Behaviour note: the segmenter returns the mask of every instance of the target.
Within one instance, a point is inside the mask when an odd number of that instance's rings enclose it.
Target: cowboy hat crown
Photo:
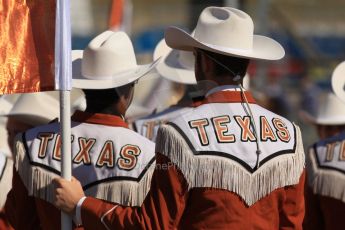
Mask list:
[[[228,9],[212,7],[208,10],[205,10],[203,14],[201,14],[195,30],[195,39],[202,41],[209,44],[214,44],[218,46],[228,47],[230,48],[248,50],[252,49],[253,43],[252,36],[254,29],[254,25],[252,20],[249,15],[242,11],[230,8]],[[225,34],[221,31],[226,31],[230,36],[224,36]],[[232,36],[233,32],[237,34],[237,36]]]
[[[154,51],[153,58],[155,60],[161,58],[162,60],[156,67],[157,72],[163,77],[171,81],[183,84],[196,84],[196,80],[194,70],[194,55],[190,52],[176,50],[169,48],[163,38],[157,45]]]
[[[119,32],[115,33],[110,31],[106,31],[106,32],[98,36],[92,40],[84,51],[82,66],[82,73],[85,77],[90,79],[109,78],[118,73],[120,73],[137,67],[137,63],[133,47],[131,42],[128,36],[123,32]]]
[[[0,116],[4,115],[4,114],[6,115],[11,109],[13,105],[13,104],[6,99],[8,97],[4,96],[1,96],[0,99]]]
[[[6,115],[8,117],[15,117],[22,120],[22,122],[33,126],[43,125],[48,123],[54,119],[59,117],[59,91],[46,91],[44,92],[26,93],[21,95],[16,101],[12,108]],[[84,111],[86,108],[86,102],[84,94],[81,89],[71,89],[71,109],[72,113],[76,110],[80,110]]]
[[[343,62],[341,62],[335,69],[332,75],[332,86],[333,90],[338,97],[343,101],[345,102],[345,61]]]
[[[302,110],[301,116],[302,114],[302,119],[310,123],[320,125],[341,125],[345,124],[345,103],[339,99],[336,95],[330,92],[323,94],[319,97],[318,109],[317,112],[315,116],[307,112],[303,111]]]
[[[91,89],[104,89],[120,87],[135,81],[146,74],[158,63],[159,59],[152,63],[144,65],[138,65],[136,59],[132,42],[126,33],[122,32],[105,31],[93,39],[88,45],[84,51],[80,50],[72,50],[72,64],[73,74],[72,83],[74,88]]]
[[[235,8],[225,7],[207,7],[202,12],[199,18],[194,34],[189,34],[182,30],[176,27],[171,27],[166,30],[165,37],[167,45],[175,49],[189,51],[193,51],[194,48],[198,48],[225,55],[253,59],[279,60],[286,54],[283,48],[279,43],[272,39],[264,36],[254,35],[254,25],[250,16],[244,12]]]

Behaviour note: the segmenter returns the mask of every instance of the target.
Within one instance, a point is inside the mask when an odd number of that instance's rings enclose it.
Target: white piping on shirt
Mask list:
[[[101,221],[103,225],[104,225],[107,230],[111,230],[104,221],[104,218],[110,213],[116,209],[119,205],[116,205],[109,210],[101,217]]]

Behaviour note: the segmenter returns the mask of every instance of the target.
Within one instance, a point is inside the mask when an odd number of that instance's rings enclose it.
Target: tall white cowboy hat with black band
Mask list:
[[[16,99],[12,101],[11,100],[7,100],[13,97],[17,97],[17,95],[13,94],[11,95],[4,95],[0,97],[0,154],[4,154],[10,156],[10,150],[8,146],[7,138],[7,131],[6,127],[7,123],[7,119],[6,116],[13,106],[13,104]]]
[[[341,101],[334,93],[330,92],[323,94],[319,97],[318,108],[316,116],[313,115],[307,112],[303,111],[302,110],[300,114],[302,119],[309,123],[319,125],[341,125],[345,124],[345,102]]]
[[[196,77],[195,79],[194,64],[195,58],[192,52],[176,50],[169,48],[163,38],[158,44],[155,49],[154,54],[154,60],[161,58],[161,61],[157,64],[156,68],[159,74],[163,77],[167,79],[178,83],[187,84],[197,84]],[[243,85],[245,89],[249,89],[249,81],[250,81],[248,73],[243,77]]]
[[[11,109],[13,105],[10,101],[7,100],[7,95],[3,96],[1,96],[0,99],[0,116],[2,115],[6,115]]]
[[[168,46],[174,49],[188,51],[192,51],[196,48],[198,48],[225,55],[229,56],[240,57],[251,59],[278,60],[284,57],[285,53],[284,49],[279,43],[272,39],[264,36],[254,35],[254,26],[251,17],[243,11],[234,8],[226,7],[207,7],[202,12],[199,18],[194,34],[190,34],[176,27],[169,27],[165,33],[165,39]]]
[[[196,84],[197,82],[195,77],[194,68],[194,57],[192,52],[183,51],[172,49],[168,47],[164,39],[162,39],[155,48],[153,58],[155,60],[161,57],[161,61],[156,67],[156,69],[161,76],[171,81],[184,84]]]
[[[47,92],[26,93],[21,95],[17,100],[10,111],[5,115],[8,117],[13,117],[19,119],[24,123],[34,126],[42,125],[47,124],[54,119],[59,117],[59,91],[45,91]],[[71,114],[76,110],[84,111],[86,108],[86,102],[84,94],[81,89],[71,89]]]
[[[72,82],[73,87],[85,89],[104,89],[120,87],[135,81],[149,72],[158,63],[159,59],[149,64],[143,65],[138,65],[131,40],[126,33],[122,32],[105,31],[93,39],[88,45],[85,50],[72,50],[72,67],[73,71]]]
[[[339,98],[345,102],[345,61],[341,63],[335,68],[335,69],[332,75],[332,87],[335,93]]]

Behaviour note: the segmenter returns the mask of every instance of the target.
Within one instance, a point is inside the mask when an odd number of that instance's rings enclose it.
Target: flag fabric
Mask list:
[[[112,0],[110,13],[109,18],[109,26],[110,28],[115,30],[120,28],[123,22],[124,6],[124,0]]]
[[[0,94],[6,94],[54,90],[54,68],[55,58],[54,56],[55,42],[56,0],[23,0],[19,1],[7,0],[0,0],[0,90]]]
[[[71,58],[71,36],[70,13],[70,0],[0,0],[0,94],[20,93],[24,93],[53,90],[55,89],[60,90],[60,118],[62,146],[61,145],[62,158],[61,175],[66,179],[71,179],[71,144],[70,140],[71,136],[70,119],[70,94],[72,77]],[[72,229],[72,224],[71,219],[68,214],[62,212],[61,219],[61,225],[62,229]]]

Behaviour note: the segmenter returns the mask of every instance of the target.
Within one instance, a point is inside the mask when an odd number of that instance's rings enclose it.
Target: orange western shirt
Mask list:
[[[103,191],[99,194],[110,194],[101,190],[113,189],[116,193],[114,188],[118,189],[118,196],[103,197],[104,200],[116,199],[127,205],[137,203],[141,204],[149,188],[151,177],[150,170],[154,168],[154,144],[138,134],[128,129],[127,124],[120,117],[106,114],[93,114],[77,111],[72,118],[72,156],[75,166],[72,170],[73,175],[81,181],[93,178],[83,185],[84,191],[89,191],[96,196],[98,191]],[[9,192],[5,206],[4,212],[10,224],[16,229],[48,229],[61,229],[60,211],[47,198],[54,197],[50,192],[54,191],[49,189],[52,179],[60,172],[54,171],[54,163],[59,167],[59,161],[50,157],[55,156],[52,150],[58,149],[53,141],[52,135],[57,133],[55,128],[58,124],[53,123],[29,130],[22,135],[22,140],[17,142],[22,145],[26,144],[26,148],[17,148],[18,165],[14,170],[12,190]],[[45,142],[47,147],[44,156],[35,161],[34,154],[40,153],[39,148],[35,148],[36,133],[43,133],[50,138],[51,142]],[[134,158],[120,158],[125,156],[139,149]],[[73,223],[73,229],[83,229],[83,227],[78,227]],[[26,138],[32,134],[33,138],[31,142]],[[132,145],[128,152],[121,151]],[[104,146],[110,146],[106,152]],[[135,159],[132,163],[127,159]],[[44,164],[45,158],[49,164]],[[77,162],[78,156],[82,156]],[[30,183],[36,185],[30,187]],[[41,147],[41,142],[37,142]],[[30,162],[25,160],[30,158]],[[87,165],[82,163],[87,161]],[[42,187],[37,189],[37,185]],[[42,158],[41,162],[37,161]],[[21,149],[25,149],[24,153]],[[32,175],[27,177],[24,175]],[[41,194],[45,194],[42,198]],[[80,129],[73,129],[75,127]]]
[[[246,229],[261,229],[265,230],[288,229],[301,229],[304,216],[304,184],[305,180],[304,163],[304,153],[299,129],[287,120],[265,110],[256,105],[250,94],[246,91],[246,96],[252,108],[254,117],[261,126],[260,132],[262,154],[268,157],[260,159],[260,165],[255,165],[255,141],[248,143],[242,143],[234,140],[254,139],[244,112],[237,112],[243,105],[242,100],[243,94],[237,91],[225,90],[220,90],[206,97],[206,105],[202,105],[187,114],[183,114],[170,125],[162,126],[158,134],[156,149],[156,166],[153,176],[149,193],[140,207],[128,207],[103,201],[95,198],[87,197],[80,206],[82,222],[85,229]],[[239,148],[248,154],[232,154]],[[210,125],[211,122],[219,127]],[[230,122],[235,118],[237,122]]]
[[[304,229],[309,230],[341,230],[345,228],[342,219],[345,215],[345,165],[344,150],[343,146],[345,146],[345,132],[339,134],[317,142],[310,148],[307,154],[307,180],[305,187],[306,209],[306,215],[304,223]]]

